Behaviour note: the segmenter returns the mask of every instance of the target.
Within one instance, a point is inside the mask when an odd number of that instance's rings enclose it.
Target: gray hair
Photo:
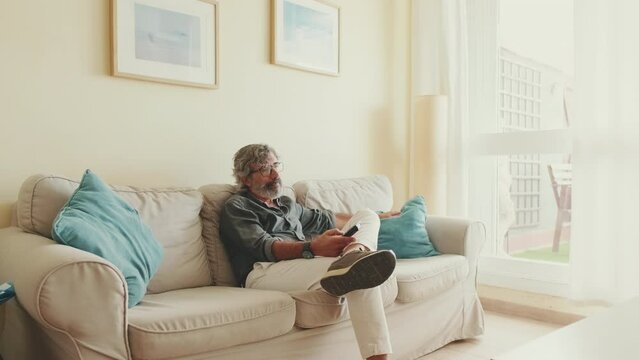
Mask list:
[[[233,170],[233,175],[235,178],[236,184],[241,187],[246,187],[241,180],[251,173],[251,165],[266,165],[269,154],[272,153],[275,157],[279,159],[277,152],[270,146],[266,144],[251,144],[243,147],[236,152],[233,158],[234,167]]]

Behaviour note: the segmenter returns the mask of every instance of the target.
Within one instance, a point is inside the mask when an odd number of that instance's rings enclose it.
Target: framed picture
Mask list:
[[[340,11],[339,7],[317,0],[272,0],[272,63],[280,65],[335,76],[339,76],[340,40]]]
[[[112,53],[113,75],[137,79],[209,88],[218,88],[218,3],[214,0],[112,0]]]

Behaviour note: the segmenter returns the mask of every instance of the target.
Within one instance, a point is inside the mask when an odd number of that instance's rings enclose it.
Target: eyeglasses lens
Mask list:
[[[264,176],[269,176],[271,175],[273,168],[276,172],[280,173],[281,172],[283,167],[281,162],[276,162],[271,165],[265,166],[264,167],[260,169],[260,173]]]

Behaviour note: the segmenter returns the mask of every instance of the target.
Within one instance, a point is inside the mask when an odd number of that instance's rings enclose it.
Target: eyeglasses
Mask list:
[[[275,162],[274,164],[262,166],[261,168],[250,172],[249,175],[258,172],[263,176],[270,176],[272,172],[272,170],[274,170],[278,173],[282,172],[283,168],[283,164],[280,162]]]

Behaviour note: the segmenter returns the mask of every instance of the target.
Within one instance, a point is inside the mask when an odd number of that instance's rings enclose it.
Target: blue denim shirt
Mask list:
[[[271,250],[273,242],[281,240],[304,241],[311,236],[319,234],[335,226],[335,215],[329,210],[310,209],[302,206],[286,196],[278,197],[273,202],[278,206],[273,209],[254,197],[248,190],[244,189],[228,199],[222,209],[220,221],[220,237],[226,248],[236,278],[243,287],[247,276],[252,269],[255,262],[270,262],[277,261]]]

